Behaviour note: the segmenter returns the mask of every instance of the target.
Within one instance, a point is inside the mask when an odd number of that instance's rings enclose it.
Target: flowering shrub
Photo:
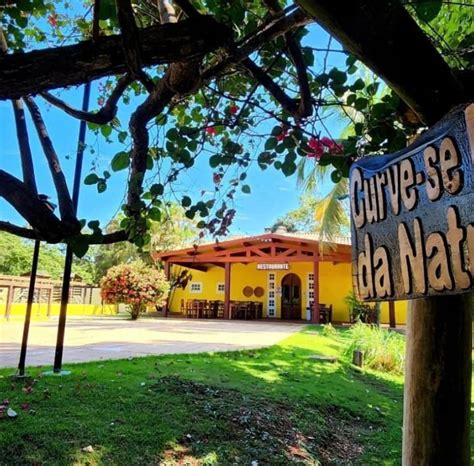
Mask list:
[[[147,305],[158,305],[163,304],[168,296],[170,287],[163,272],[149,267],[142,263],[123,264],[110,268],[105,276],[101,281],[101,292],[103,300],[107,303],[123,303],[129,306],[132,320],[136,320],[141,312],[145,311]]]

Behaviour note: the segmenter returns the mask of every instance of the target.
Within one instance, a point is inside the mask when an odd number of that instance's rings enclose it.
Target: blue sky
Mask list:
[[[237,214],[231,230],[231,234],[257,234],[262,232],[265,227],[269,226],[279,217],[298,206],[298,200],[301,193],[297,188],[295,176],[287,178],[280,172],[272,168],[262,171],[255,165],[249,169],[247,182],[252,188],[252,193],[248,195],[240,193],[236,196],[235,203]],[[79,126],[79,122],[60,111],[44,103],[41,98],[37,98],[49,132],[71,187]],[[78,217],[90,220],[99,219],[104,226],[117,212],[125,193],[126,172],[113,173],[107,191],[98,195],[95,186],[82,185],[79,204]],[[0,101],[0,145],[1,149],[0,168],[21,178],[21,170],[11,102]],[[211,175],[212,171],[208,163],[209,155],[203,154],[194,167],[179,180],[179,190],[198,200],[201,191],[212,188]],[[84,161],[83,178],[96,163],[102,171],[107,169],[112,156],[123,148],[118,144],[108,144],[88,131],[87,141],[95,150],[94,154],[86,151]],[[48,168],[33,126],[28,121],[30,137],[38,182],[39,192],[49,194],[54,201],[55,195]],[[326,47],[329,37],[318,25],[312,25],[305,39],[305,45],[316,47]],[[4,200],[0,198],[0,219],[24,225],[24,221]],[[61,92],[61,97],[75,107],[80,107],[83,89],[78,88]],[[331,119],[326,123],[333,136],[337,137],[341,130],[341,122],[336,119]],[[122,107],[118,116],[124,125],[136,103]],[[346,57],[342,54],[335,53],[329,55],[329,65],[341,64]],[[91,104],[91,108],[96,108],[97,96],[97,83],[93,83]],[[338,44],[333,42],[331,48],[337,48]]]

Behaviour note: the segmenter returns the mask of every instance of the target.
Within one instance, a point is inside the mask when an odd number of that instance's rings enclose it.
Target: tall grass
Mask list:
[[[402,374],[404,369],[405,351],[405,338],[400,334],[375,326],[364,324],[359,322],[351,327],[349,334],[350,343],[345,349],[344,354],[351,357],[354,350],[364,351],[364,363],[366,366],[379,371],[398,374]]]

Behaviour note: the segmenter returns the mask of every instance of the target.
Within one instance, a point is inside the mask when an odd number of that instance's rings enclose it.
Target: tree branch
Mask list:
[[[83,235],[87,240],[89,244],[111,244],[128,240],[128,236],[126,230],[119,230],[114,232],[106,234],[97,239],[92,235]]]
[[[285,38],[288,49],[289,55],[297,71],[297,77],[301,95],[298,110],[298,117],[303,118],[311,116],[313,106],[311,92],[308,79],[307,71],[300,45],[296,39],[294,31],[289,31],[285,33]],[[273,15],[281,14],[284,11],[277,0],[263,0]]]
[[[189,0],[173,0],[186,15],[187,17],[192,18],[196,18],[200,16],[201,16],[199,12],[192,4]]]
[[[33,161],[29,140],[28,132],[25,119],[25,114],[22,101],[18,99],[13,99],[12,103],[15,119],[17,135],[20,151],[20,155],[22,167],[23,179],[25,184],[31,192],[37,194],[37,186],[35,176]]]
[[[26,185],[33,193],[37,193],[37,187],[35,178],[34,169],[27,128],[25,118],[24,108],[21,100],[13,99],[12,103],[15,119],[16,129],[22,167],[23,179]],[[4,55],[7,53],[8,47],[2,28],[0,26],[0,55]]]
[[[0,231],[4,231],[14,235],[19,236],[24,238],[36,240],[37,239],[41,239],[38,233],[34,230],[26,228],[20,227],[9,222],[0,221]]]
[[[42,92],[40,95],[51,104],[67,113],[75,118],[100,125],[109,123],[115,116],[117,112],[117,105],[118,101],[128,86],[133,81],[128,74],[120,78],[116,86],[107,100],[104,106],[96,113],[82,111],[71,107],[65,102],[48,92]]]
[[[133,79],[139,81],[144,85],[148,92],[152,92],[154,85],[150,77],[142,70],[141,53],[141,47],[139,39],[139,32],[136,24],[132,7],[129,0],[116,0],[118,20],[122,34],[122,45],[128,69]]]
[[[55,216],[51,210],[34,192],[30,191],[22,181],[0,169],[0,195],[16,209],[20,214],[44,240],[52,243],[56,243],[68,236],[79,233],[80,226],[73,230],[70,225],[65,225]]]
[[[242,64],[253,76],[261,85],[265,87],[287,112],[295,116],[298,116],[298,106],[295,100],[289,97],[278,84],[274,82],[270,75],[257,65],[249,58],[245,58],[242,62]]]
[[[60,163],[48,134],[39,109],[31,96],[25,98],[25,102],[29,110],[48,163],[58,197],[59,208],[62,220],[72,225],[79,224],[76,218],[73,205],[64,174],[62,171]]]
[[[262,30],[257,34],[250,37],[246,40],[237,48],[231,49],[228,54],[221,59],[204,70],[201,77],[205,80],[209,80],[219,75],[229,68],[241,62],[254,52],[265,43],[270,42],[284,34],[288,31],[311,23],[312,21],[308,16],[299,9],[286,16],[279,17],[272,21]]]
[[[121,46],[121,35],[99,37],[96,41],[89,40],[74,45],[34,51],[27,53],[17,53],[0,57],[0,99],[9,99],[37,93],[47,90],[81,84],[102,77],[126,73],[127,67]],[[221,46],[228,41],[232,34],[229,28],[208,16],[201,16],[195,19],[187,19],[175,24],[156,25],[139,30],[139,40],[142,50],[141,60],[144,67],[165,63],[171,63],[191,59],[199,58]]]

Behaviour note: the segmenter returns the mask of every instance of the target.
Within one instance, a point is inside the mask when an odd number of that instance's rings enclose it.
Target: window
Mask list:
[[[190,292],[193,293],[201,293],[202,291],[202,283],[200,282],[191,282],[190,287]]]
[[[268,317],[275,317],[276,312],[275,291],[275,284],[276,274],[274,273],[269,273],[268,276],[268,289],[269,287],[267,306],[267,313]]]
[[[225,292],[225,284],[223,283],[217,283],[217,293],[221,294]]]

